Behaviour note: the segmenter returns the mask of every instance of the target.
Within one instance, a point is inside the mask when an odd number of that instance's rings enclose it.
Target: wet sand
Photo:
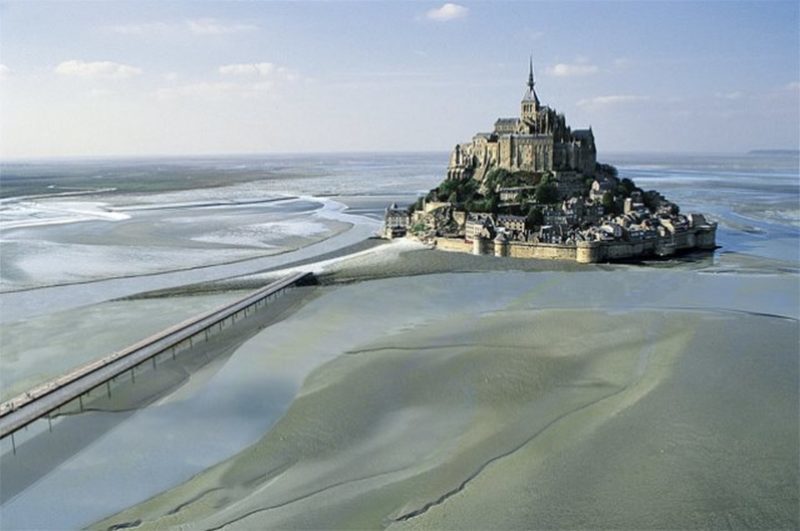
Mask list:
[[[380,300],[399,315],[417,306],[421,319],[386,327],[382,338],[357,343],[312,372],[281,419],[253,446],[169,491],[96,524],[95,528],[131,527],[149,529],[178,525],[201,529],[231,528],[438,528],[711,527],[740,526],[791,528],[798,526],[798,296],[794,275],[738,276],[697,274],[689,271],[632,271],[625,275],[594,270],[583,273],[502,273],[454,274],[382,280],[324,289],[351,304],[338,307],[343,315],[365,313]],[[306,307],[324,327],[332,317],[313,313],[315,302]],[[489,294],[497,307],[482,305]]]

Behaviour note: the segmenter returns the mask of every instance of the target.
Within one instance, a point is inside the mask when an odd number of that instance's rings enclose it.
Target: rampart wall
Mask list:
[[[462,239],[438,237],[436,241],[437,248],[444,251],[461,252],[484,255],[507,256],[514,258],[565,260],[572,260],[581,263],[593,263],[653,256],[669,256],[677,252],[694,249],[714,249],[716,227],[708,228],[703,227],[676,234],[669,238],[656,238],[636,241],[580,242],[573,244],[558,244],[518,242],[496,242],[480,239],[473,242],[467,242]]]
[[[473,244],[462,239],[440,237],[436,237],[436,248],[444,251],[459,252],[472,253],[473,248]]]

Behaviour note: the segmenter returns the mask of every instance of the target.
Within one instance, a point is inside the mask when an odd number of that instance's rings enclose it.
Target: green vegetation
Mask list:
[[[437,188],[430,191],[427,197],[428,201],[448,202],[457,209],[472,212],[487,212],[498,213],[500,204],[499,189],[529,186],[534,187],[529,193],[525,193],[521,198],[521,203],[534,201],[544,204],[557,203],[560,199],[557,188],[549,173],[539,179],[538,175],[528,172],[510,172],[501,168],[496,168],[488,172],[482,184],[478,183],[475,179],[451,180],[445,180]],[[520,207],[503,207],[503,211],[512,214],[525,215],[525,211]],[[421,204],[412,206],[412,210],[421,208]]]
[[[413,203],[409,206],[408,211],[409,209],[409,214],[413,214],[416,211],[421,211],[423,208],[424,197],[420,197]]]
[[[526,222],[529,227],[540,226],[544,224],[544,217],[542,209],[539,207],[531,207],[528,212],[526,218]]]
[[[535,194],[535,198],[538,203],[547,204],[557,203],[560,199],[558,190],[555,184],[549,182],[545,182],[537,187]]]
[[[446,180],[437,188],[431,191],[428,195],[428,201],[434,201],[449,202],[453,204],[462,204],[474,198],[478,191],[479,184],[474,179],[454,180]]]
[[[553,173],[549,172],[542,175],[529,172],[511,172],[502,168],[493,168],[486,175],[482,183],[474,179],[446,180],[427,194],[427,201],[445,202],[450,203],[456,209],[471,212],[501,213],[526,216],[532,225],[540,225],[542,210],[539,206],[556,204],[563,199],[560,193]],[[608,213],[616,214],[620,211],[616,199],[630,197],[634,191],[641,191],[631,179],[624,178],[619,181],[617,188],[604,196],[603,203]],[[518,200],[513,204],[501,206],[499,190],[509,188],[524,188],[519,191]],[[588,197],[594,177],[584,177],[582,191],[572,191],[571,197]],[[597,164],[598,174],[617,178],[617,170],[613,166],[605,164]],[[658,196],[645,196],[645,202],[652,210]],[[421,201],[410,208],[416,210],[421,209]]]
[[[490,190],[495,190],[498,188],[507,188],[529,186],[537,185],[537,175],[531,172],[519,171],[513,173],[501,168],[495,168],[488,172],[484,180],[484,185]]]
[[[618,177],[618,173],[617,168],[613,166],[608,164],[596,163],[596,172],[602,174],[616,178]]]
[[[421,233],[427,230],[427,226],[423,223],[420,222],[413,225],[410,230],[412,233],[417,234]]]
[[[617,185],[616,195],[620,196],[625,198],[630,197],[633,192],[639,190],[631,179],[627,178],[623,178],[618,186]]]
[[[609,191],[604,194],[602,199],[602,203],[604,210],[607,214],[612,214],[616,215],[620,213],[620,209],[619,209],[612,193]]]

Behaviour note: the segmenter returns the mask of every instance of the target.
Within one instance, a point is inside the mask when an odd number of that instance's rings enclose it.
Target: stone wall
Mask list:
[[[429,213],[439,208],[446,207],[450,206],[450,203],[446,202],[425,201],[423,207],[424,213]]]
[[[508,256],[517,258],[554,259],[559,260],[577,260],[576,245],[566,245],[538,243],[510,242],[509,247]]]
[[[612,242],[602,243],[599,248],[599,252],[597,257],[599,261],[619,260],[640,257],[649,256],[655,254],[658,242],[657,238],[648,240],[643,240],[635,242]]]
[[[442,250],[486,255],[507,256],[514,258],[523,258],[565,260],[572,260],[581,263],[593,263],[644,257],[657,255],[668,256],[677,251],[695,249],[713,249],[715,245],[715,227],[690,230],[676,235],[674,239],[651,239],[632,242],[622,241],[600,242],[579,242],[575,244],[558,244],[515,242],[504,243],[478,239],[474,242],[467,242],[462,239],[436,237],[436,248]]]
[[[715,238],[716,234],[716,225],[712,228],[708,229],[701,229],[696,232],[696,246],[700,249],[714,249],[716,246]]]
[[[462,239],[439,237],[435,238],[436,245],[436,249],[445,251],[460,252],[471,253],[473,248],[472,243],[467,242]]]

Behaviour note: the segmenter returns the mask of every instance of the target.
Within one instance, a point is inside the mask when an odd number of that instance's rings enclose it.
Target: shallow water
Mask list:
[[[38,318],[19,320],[4,327],[2,338],[2,355],[0,359],[0,401],[4,401],[26,390],[67,372],[71,369],[133,344],[165,328],[165,324],[175,324],[242,297],[246,293],[233,291],[228,293],[178,297],[112,301],[68,311],[50,313]]]

